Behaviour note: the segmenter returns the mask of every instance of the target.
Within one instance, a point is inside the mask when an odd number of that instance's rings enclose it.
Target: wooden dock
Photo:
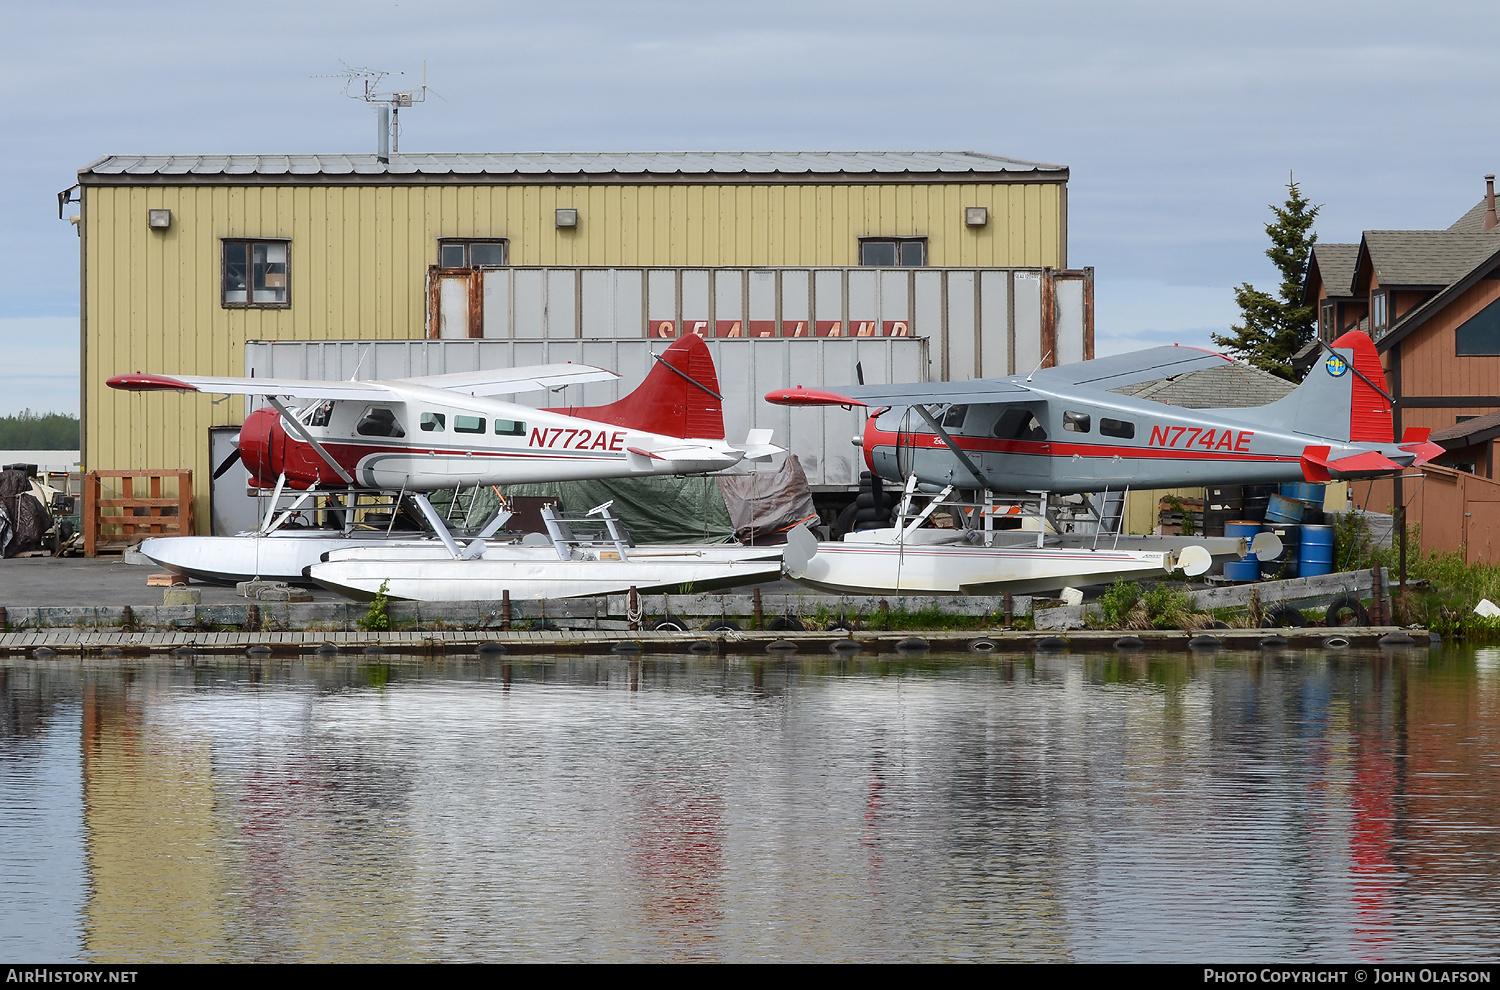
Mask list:
[[[1276,650],[1384,647],[1425,650],[1437,643],[1426,631],[1381,627],[1281,629],[1218,629],[1192,633],[1175,630],[1078,630],[1059,635],[1041,631],[1006,631],[714,632],[671,632],[591,630],[536,631],[266,632],[132,632],[47,629],[0,634],[0,657],[48,659],[230,658],[249,659],[311,655],[414,658],[469,654],[693,654],[703,656],[799,654],[890,655],[952,654],[997,655],[1038,652]]]

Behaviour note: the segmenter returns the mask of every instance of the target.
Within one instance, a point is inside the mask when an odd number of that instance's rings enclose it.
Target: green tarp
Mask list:
[[[709,476],[664,477],[562,482],[500,486],[506,497],[543,497],[559,499],[564,512],[581,513],[612,500],[611,512],[625,524],[636,544],[724,543],[732,540],[735,532],[717,479]],[[434,493],[430,499],[435,508],[463,528],[478,527],[495,510],[498,500],[491,488],[483,487],[469,507],[473,489],[462,490],[456,509],[449,510],[453,500],[452,490]]]

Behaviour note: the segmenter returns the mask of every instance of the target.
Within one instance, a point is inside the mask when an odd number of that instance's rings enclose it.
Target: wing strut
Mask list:
[[[933,429],[974,478],[977,484],[985,486],[985,477],[970,458],[927,410],[926,406],[920,404],[912,406]]]
[[[345,483],[351,486],[355,485],[354,479],[310,433],[305,427],[285,406],[277,397],[268,395],[267,400],[280,414],[285,422],[306,442],[311,446]]]

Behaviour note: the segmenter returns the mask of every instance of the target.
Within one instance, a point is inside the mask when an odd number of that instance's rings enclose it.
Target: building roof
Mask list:
[[[1113,390],[1117,393],[1193,409],[1210,408],[1241,408],[1265,405],[1283,397],[1295,389],[1295,384],[1242,362],[1235,362],[1221,366],[1146,383],[1140,383]]]
[[[961,177],[991,181],[1066,181],[1068,167],[967,151],[793,152],[586,152],[393,154],[382,164],[374,154],[235,155],[110,155],[93,162],[78,173],[81,184],[230,182],[330,182],[452,181],[477,182],[528,181],[540,177],[564,181],[630,178],[639,181],[702,179],[822,181],[833,178],[918,176],[953,181]]]
[[[1470,419],[1433,432],[1429,439],[1449,450],[1456,449],[1487,441],[1500,435],[1500,410]]]
[[[1313,261],[1317,264],[1320,276],[1329,296],[1344,297],[1352,295],[1354,273],[1359,251],[1360,244],[1317,243],[1312,247]]]
[[[1386,287],[1442,288],[1465,276],[1500,246],[1500,240],[1488,233],[1457,233],[1445,230],[1430,231],[1365,231],[1362,242],[1379,285]]]
[[[1451,232],[1462,233],[1492,233],[1500,235],[1500,227],[1494,228],[1489,232],[1483,231],[1483,223],[1487,207],[1487,197],[1482,197],[1476,205],[1470,209],[1447,229]]]

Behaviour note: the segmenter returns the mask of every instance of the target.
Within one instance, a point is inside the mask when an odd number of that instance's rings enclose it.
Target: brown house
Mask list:
[[[1446,230],[1366,231],[1358,244],[1316,244],[1304,287],[1304,301],[1317,307],[1320,338],[1327,342],[1348,329],[1363,329],[1376,341],[1393,401],[1393,424],[1398,438],[1412,427],[1432,430],[1432,439],[1450,451],[1438,462],[1458,471],[1493,479],[1496,459],[1492,447],[1500,427],[1500,232],[1495,209],[1494,176],[1486,176],[1486,197]],[[1476,492],[1443,501],[1445,509],[1416,504],[1452,485],[1452,470],[1440,477],[1400,478],[1351,485],[1353,502],[1380,512],[1406,507],[1410,525],[1425,520],[1422,542],[1427,549],[1462,550],[1469,543],[1463,519],[1473,520],[1478,502],[1488,503],[1496,496]],[[1491,559],[1488,538],[1468,547],[1470,559]],[[1446,526],[1446,515],[1456,513],[1454,526]],[[1488,517],[1495,506],[1487,503],[1481,515]]]

